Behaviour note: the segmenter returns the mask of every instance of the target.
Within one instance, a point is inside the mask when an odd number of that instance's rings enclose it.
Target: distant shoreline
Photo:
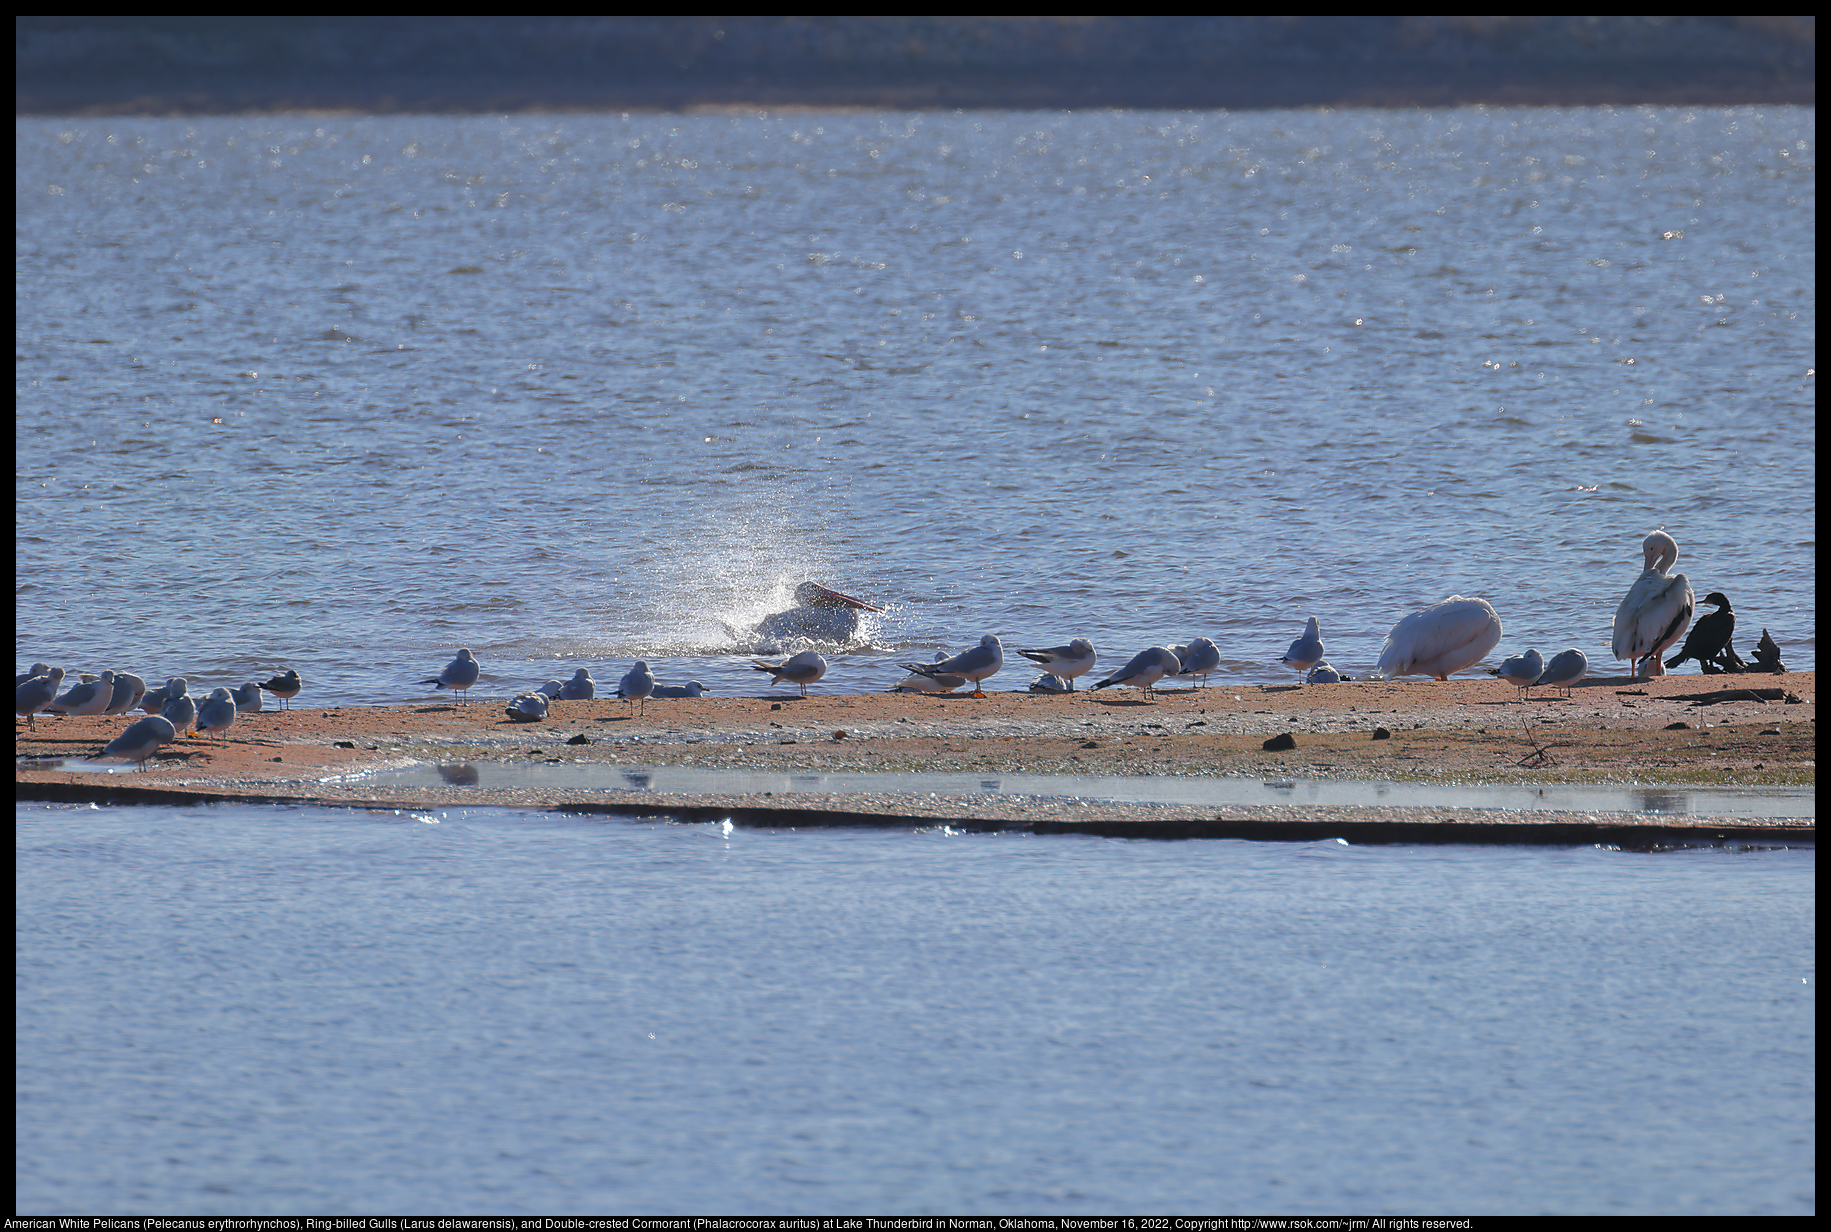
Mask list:
[[[1523,106],[1815,104],[1815,18],[1382,18],[286,18],[16,18],[16,114],[219,114],[307,111],[378,113],[485,113],[822,109],[957,110],[1375,108]]]

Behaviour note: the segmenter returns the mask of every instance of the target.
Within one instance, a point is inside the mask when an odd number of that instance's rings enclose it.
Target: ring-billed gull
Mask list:
[[[700,681],[694,680],[682,685],[656,685],[650,695],[659,699],[684,699],[699,698],[710,690]]]
[[[1305,632],[1290,645],[1280,662],[1293,667],[1297,673],[1298,685],[1303,683],[1305,673],[1324,659],[1324,648],[1318,618],[1311,617],[1307,620]]]
[[[1691,628],[1678,655],[1666,661],[1665,665],[1668,669],[1676,667],[1688,659],[1696,660],[1704,674],[1718,674],[1725,671],[1734,671],[1746,665],[1730,646],[1735,624],[1735,614],[1728,598],[1721,591],[1712,591],[1701,602],[1716,606],[1719,610],[1697,618]]]
[[[263,699],[261,686],[255,682],[248,682],[241,687],[230,691],[238,714],[257,714],[263,711]]]
[[[983,681],[998,672],[1003,667],[1003,653],[999,638],[989,633],[982,637],[979,645],[950,658],[926,665],[905,663],[900,665],[910,672],[932,677],[958,676],[975,684],[974,698],[984,698]]]
[[[1616,612],[1611,648],[1614,658],[1630,660],[1630,674],[1664,675],[1660,654],[1683,636],[1690,623],[1694,607],[1694,593],[1685,575],[1666,572],[1678,557],[1678,547],[1673,537],[1658,529],[1643,540],[1644,569]],[[1641,661],[1651,659],[1650,666]]]
[[[1587,658],[1580,649],[1570,648],[1554,656],[1546,666],[1544,671],[1535,683],[1542,686],[1563,688],[1569,698],[1572,686],[1583,679],[1587,671]]]
[[[237,711],[230,687],[216,687],[196,708],[196,730],[198,735],[215,734],[222,738],[236,720]]]
[[[125,672],[116,672],[114,679],[114,690],[109,706],[103,711],[103,715],[122,715],[138,707],[147,690],[147,682],[137,675]]]
[[[290,669],[261,684],[261,688],[275,695],[280,701],[282,710],[287,709],[289,700],[296,696],[302,689],[302,679],[297,669]]]
[[[142,696],[140,708],[151,714],[161,714],[165,702],[185,691],[186,685],[182,677],[173,677],[157,689],[151,689]]]
[[[82,682],[75,685],[44,708],[49,713],[59,713],[74,716],[89,716],[102,714],[112,700],[114,675],[113,671],[105,671],[99,680]]]
[[[1187,677],[1201,685],[1205,685],[1206,677],[1219,668],[1221,660],[1217,644],[1207,637],[1195,637],[1179,655],[1181,667],[1176,676]]]
[[[16,688],[24,685],[33,678],[47,675],[51,669],[49,664],[39,662],[33,664],[26,673],[16,676]]]
[[[461,648],[454,659],[435,677],[423,679],[420,684],[433,684],[438,689],[450,688],[463,694],[476,683],[480,674],[480,666],[468,648]]]
[[[1074,638],[1066,645],[1047,648],[1018,649],[1020,655],[1037,663],[1049,674],[1067,682],[1069,691],[1075,691],[1074,680],[1092,669],[1097,661],[1096,651],[1089,638]]]
[[[617,695],[640,705],[639,714],[645,713],[646,700],[653,692],[656,680],[646,661],[638,660],[631,669],[621,679]]]
[[[1166,676],[1173,676],[1180,670],[1181,662],[1174,652],[1164,646],[1153,646],[1135,655],[1124,667],[1093,686],[1096,690],[1114,686],[1142,688],[1146,697],[1153,696],[1155,684]]]
[[[562,685],[558,696],[563,700],[591,700],[595,698],[595,682],[591,676],[588,668],[582,667],[577,669],[573,678]]]
[[[1386,637],[1374,675],[1388,680],[1407,675],[1427,675],[1444,682],[1449,675],[1475,665],[1500,642],[1503,627],[1497,613],[1484,599],[1455,596],[1407,615],[1397,622]]]
[[[1343,678],[1339,672],[1325,661],[1317,663],[1309,672],[1307,678],[1309,684],[1324,684],[1339,683]]]
[[[828,663],[817,651],[802,651],[777,665],[755,660],[752,664],[752,669],[773,675],[772,687],[781,683],[785,680],[800,687],[800,695],[806,698],[808,685],[818,682],[826,674]]]
[[[195,700],[188,695],[188,683],[184,677],[175,677],[170,680],[165,690],[166,696],[161,707],[161,713],[174,727],[180,736],[188,734],[195,726],[197,719],[197,705]]]
[[[1050,673],[1042,673],[1032,680],[1029,686],[1029,692],[1050,694],[1059,693],[1066,693],[1072,691],[1072,682]]]
[[[551,699],[546,693],[537,690],[517,695],[511,700],[506,711],[508,718],[517,722],[535,722],[543,720],[548,714]]]
[[[1544,661],[1537,649],[1529,649],[1524,655],[1507,658],[1499,667],[1489,669],[1489,673],[1512,684],[1520,690],[1520,700],[1524,702],[1531,686],[1537,682],[1544,670]]]
[[[934,676],[912,671],[890,688],[892,692],[946,693],[964,686],[968,683],[964,677],[953,675]],[[936,652],[933,663],[938,664],[950,657],[944,648]]]
[[[28,728],[35,731],[35,715],[54,701],[65,674],[64,668],[51,666],[45,674],[32,677],[16,688],[16,715],[28,717]]]
[[[104,748],[99,757],[103,759],[120,758],[129,762],[143,763],[159,748],[174,741],[178,735],[172,723],[158,715],[148,715],[132,723]]]

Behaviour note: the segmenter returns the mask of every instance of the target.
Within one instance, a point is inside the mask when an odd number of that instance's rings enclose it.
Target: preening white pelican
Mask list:
[[[1639,674],[1633,667],[1639,660],[1651,658],[1645,673],[1656,676],[1664,674],[1664,665],[1658,657],[1683,636],[1691,622],[1694,606],[1694,592],[1684,574],[1667,574],[1667,569],[1677,560],[1678,550],[1675,540],[1661,529],[1648,535],[1643,542],[1645,568],[1624,599],[1615,616],[1612,649],[1614,658],[1630,660],[1631,674]]]
[[[1449,675],[1475,665],[1501,642],[1503,624],[1494,610],[1484,599],[1453,596],[1405,616],[1391,629],[1383,645],[1375,674],[1388,679],[1409,675],[1427,675],[1443,682]]]

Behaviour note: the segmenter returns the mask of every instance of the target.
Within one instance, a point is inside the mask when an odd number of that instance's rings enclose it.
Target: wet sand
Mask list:
[[[1465,841],[1589,840],[1584,835],[1690,832],[1738,837],[1811,838],[1811,825],[1654,814],[1357,807],[1150,805],[991,795],[674,795],[633,791],[383,786],[361,775],[416,764],[585,762],[783,771],[868,771],[1333,778],[1458,783],[1609,783],[1695,787],[1810,786],[1815,783],[1815,672],[1778,675],[1590,678],[1572,692],[1538,691],[1524,704],[1510,685],[1487,679],[1168,689],[1147,700],[1134,689],[1055,695],[992,691],[983,701],[966,696],[785,694],[649,701],[640,715],[622,701],[557,702],[543,723],[511,723],[500,700],[431,700],[394,706],[273,711],[240,718],[225,743],[191,737],[161,751],[138,773],[101,775],[57,769],[55,759],[92,757],[129,719],[40,717],[36,733],[18,724],[16,790],[20,799],[132,802],[260,801],[409,809],[503,806],[734,820],[755,825],[944,823],[964,828],[1088,829],[1104,833],[1300,838],[1352,832],[1412,841],[1457,834]],[[1289,733],[1295,747],[1267,750],[1265,741]]]

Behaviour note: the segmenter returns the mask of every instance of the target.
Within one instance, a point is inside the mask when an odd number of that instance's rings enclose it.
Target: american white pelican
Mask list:
[[[422,680],[421,684],[432,684],[438,689],[450,688],[463,693],[475,684],[480,674],[480,666],[468,648],[461,648],[454,659],[436,676]]]
[[[1069,691],[1074,691],[1074,679],[1093,669],[1097,656],[1091,641],[1086,638],[1075,638],[1066,645],[1048,648],[1019,649],[1017,653],[1043,667],[1045,672],[1067,682]]]
[[[1665,663],[1666,668],[1675,668],[1687,659],[1695,659],[1705,674],[1716,674],[1743,666],[1743,662],[1730,646],[1735,624],[1735,614],[1726,596],[1721,591],[1712,591],[1704,598],[1703,603],[1717,606],[1719,610],[1697,618],[1684,642],[1679,654]]]
[[[1173,676],[1181,669],[1181,661],[1174,652],[1163,646],[1153,646],[1137,654],[1122,668],[1094,686],[1096,690],[1112,686],[1133,687],[1142,689],[1147,697],[1153,694],[1156,683],[1166,676]]]
[[[302,690],[302,678],[296,669],[288,669],[283,673],[275,676],[267,682],[261,683],[260,687],[280,700],[282,710],[288,709],[287,703]]]
[[[927,665],[901,663],[905,669],[918,674],[934,677],[945,675],[959,676],[976,684],[975,692],[971,696],[984,699],[983,681],[999,671],[1003,665],[1003,654],[1000,639],[989,632],[983,636],[979,645],[953,657]]]
[[[1638,674],[1636,663],[1653,676],[1664,675],[1664,665],[1659,659],[1660,654],[1683,636],[1691,621],[1695,596],[1685,574],[1667,574],[1667,570],[1676,560],[1679,552],[1674,538],[1658,529],[1643,540],[1644,569],[1617,610],[1611,646],[1614,658],[1630,660],[1630,674]],[[1640,661],[1651,659],[1650,668]]]
[[[653,693],[656,680],[646,661],[638,660],[622,678],[616,696],[639,703],[639,714],[645,714],[646,699]]]
[[[1536,649],[1529,649],[1525,655],[1507,658],[1499,667],[1489,669],[1489,673],[1512,684],[1519,689],[1522,703],[1527,695],[1530,687],[1537,682],[1544,669],[1544,660]]]
[[[1554,656],[1546,666],[1545,670],[1535,683],[1542,686],[1563,688],[1568,698],[1572,686],[1584,678],[1587,671],[1587,658],[1580,649],[1571,648]]]
[[[827,671],[827,661],[818,653],[810,650],[801,652],[788,658],[779,664],[771,664],[759,661],[752,664],[754,670],[773,674],[772,686],[780,684],[785,680],[800,687],[800,696],[807,697],[807,685],[818,682]]]
[[[1500,618],[1484,599],[1452,596],[1446,600],[1411,613],[1398,621],[1386,637],[1374,675],[1390,679],[1408,675],[1429,675],[1442,682],[1452,674],[1475,665],[1499,643],[1503,632]]]
[[[129,725],[123,732],[107,745],[99,756],[104,759],[118,757],[130,762],[142,763],[161,747],[174,741],[177,733],[172,723],[158,715],[149,715]]]
[[[1293,642],[1280,661],[1296,669],[1299,685],[1303,683],[1304,673],[1323,660],[1324,646],[1321,638],[1319,621],[1312,616],[1307,622],[1304,634]]]
[[[855,639],[861,613],[877,613],[883,609],[809,581],[799,584],[793,593],[797,607],[767,616],[757,625],[757,633],[766,638],[778,640],[798,638],[836,642],[849,642]]]

